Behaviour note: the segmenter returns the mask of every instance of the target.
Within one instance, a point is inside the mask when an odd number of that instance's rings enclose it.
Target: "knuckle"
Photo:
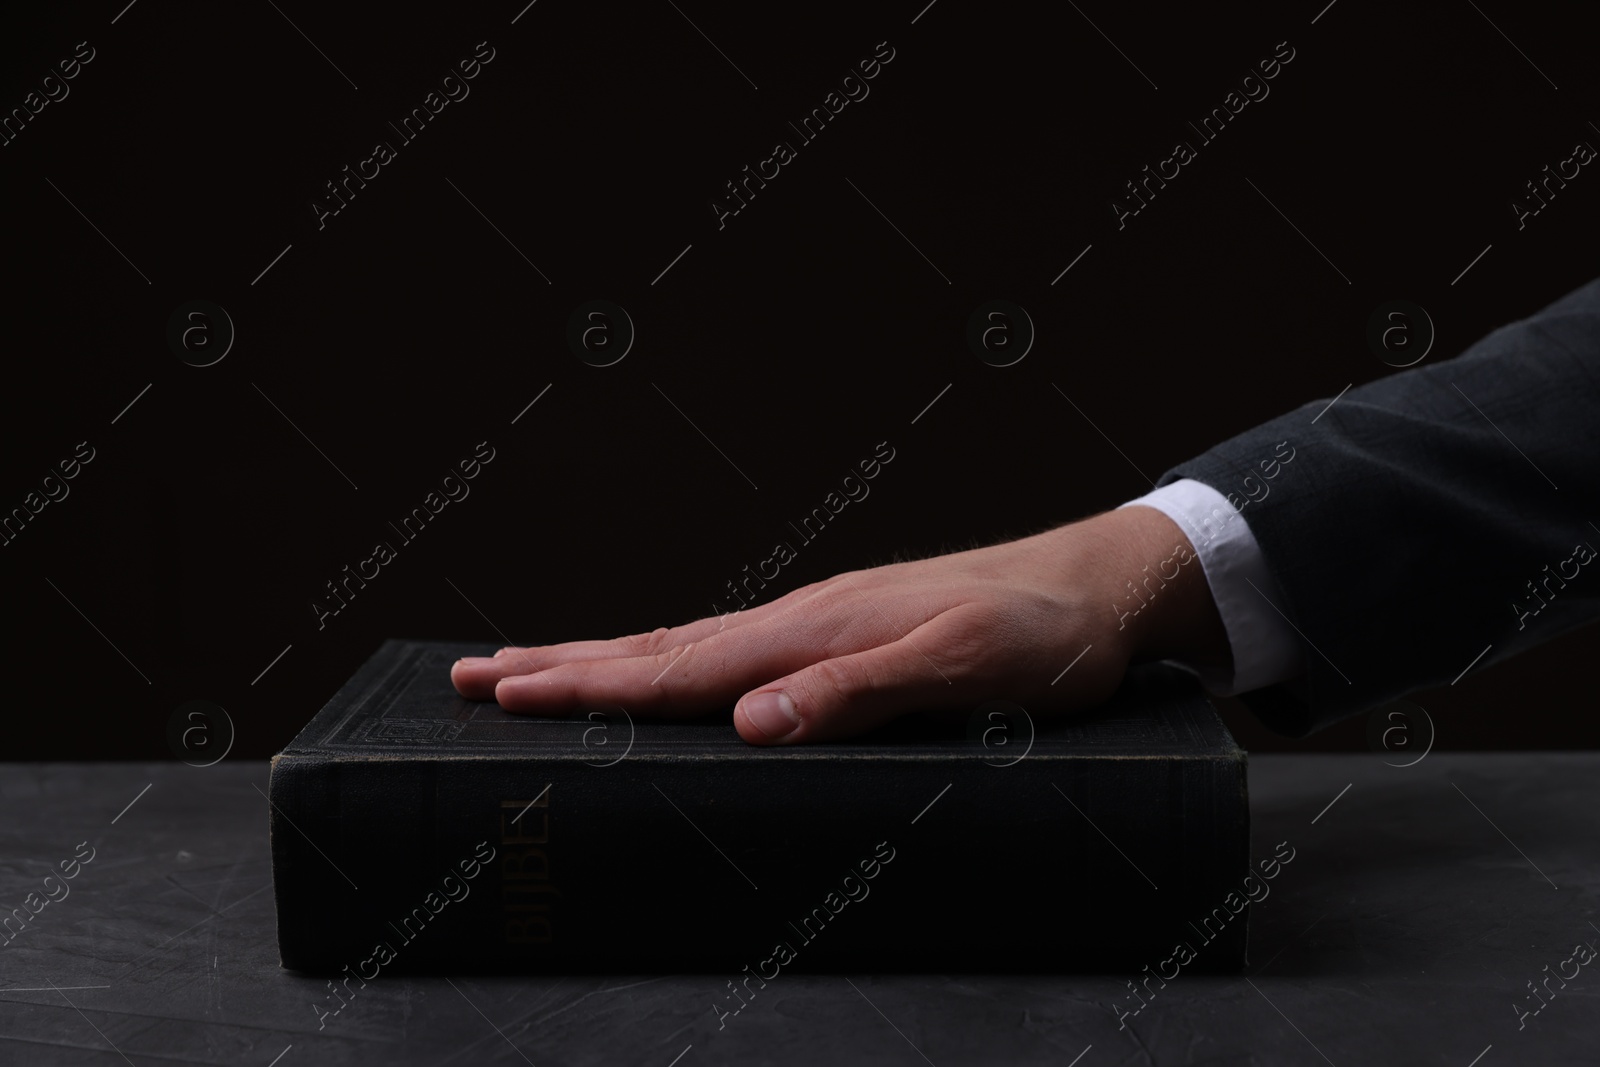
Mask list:
[[[496,654],[495,658],[503,661],[503,669],[506,674],[517,675],[533,673],[547,665],[543,657],[536,655],[536,649],[511,646]]]
[[[874,686],[871,678],[856,659],[828,659],[815,664],[808,673],[804,688],[812,703],[826,707],[848,701],[872,690]]]
[[[976,665],[991,658],[996,648],[1016,644],[1008,634],[1012,628],[1011,622],[1001,613],[987,610],[967,613],[952,622],[940,632],[937,640],[926,643],[926,655],[943,671],[949,673],[963,673],[971,670]]]
[[[812,592],[808,600],[824,602],[827,606],[833,606],[841,602],[846,598],[855,596],[855,588],[859,587],[859,583],[852,585],[854,578],[852,572],[844,572],[811,586]]]
[[[832,581],[819,584],[795,605],[804,611],[806,620],[813,625],[820,625],[840,631],[865,606],[857,589],[841,581]]]
[[[637,657],[656,657],[671,650],[672,646],[671,638],[672,630],[666,627],[659,627],[651,632],[631,635],[625,641],[625,650],[629,655]]]

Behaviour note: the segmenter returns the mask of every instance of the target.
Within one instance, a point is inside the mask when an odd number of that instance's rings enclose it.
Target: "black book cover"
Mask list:
[[[459,697],[448,678],[457,656],[489,654],[477,644],[388,640],[271,764],[271,836],[281,964],[289,968],[370,978],[389,968],[724,971],[745,981],[789,968],[1080,970],[1156,966],[1186,943],[1192,969],[1235,969],[1244,963],[1248,910],[1240,884],[1251,874],[1245,756],[1189,677],[1161,666],[1136,669],[1111,703],[1088,715],[1037,720],[1015,705],[983,705],[965,722],[916,715],[855,741],[787,747],[751,747],[736,735],[728,713],[685,722],[630,717],[622,708],[558,718],[520,716]]]

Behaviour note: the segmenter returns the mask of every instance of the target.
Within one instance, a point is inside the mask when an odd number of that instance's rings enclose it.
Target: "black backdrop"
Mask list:
[[[764,8],[703,0],[605,6],[552,1],[396,8],[115,1],[8,14],[0,102],[9,114],[75,51],[94,56],[0,147],[6,252],[3,510],[18,507],[85,440],[95,457],[0,550],[9,633],[5,756],[15,758],[167,757],[167,720],[188,699],[220,704],[238,729],[234,757],[276,752],[386,635],[547,641],[618,634],[696,618],[883,440],[895,461],[780,575],[779,590],[871,562],[1027,532],[1137,496],[1164,468],[1269,415],[1391,372],[1365,341],[1373,309],[1398,298],[1423,306],[1438,333],[1429,360],[1447,358],[1493,327],[1530,312],[1592,276],[1600,180],[1585,169],[1520,229],[1511,205],[1525,182],[1599,137],[1591,43],[1577,3],[1122,5],[826,4]],[[1600,635],[1593,626],[1446,690],[1421,694],[1444,747],[1592,747],[1600,732],[1585,706]],[[1038,335],[1024,360],[996,368],[968,347],[968,316],[995,298],[1024,307]],[[567,342],[574,309],[597,298],[625,308],[637,335],[620,363],[589,366]],[[495,459],[407,545],[389,530],[484,440]],[[236,335],[219,363],[192,367],[227,331],[203,318],[186,363],[167,338],[173,312],[196,299],[224,308]],[[1264,59],[1294,55],[1210,144],[1189,129]],[[1184,139],[1197,155],[1121,229],[1111,201]],[[320,628],[311,602],[385,539],[397,556]],[[860,61],[894,54],[809,144],[792,130]],[[712,201],[781,140],[796,156],[720,227]],[[392,128],[466,58],[493,54],[409,143]],[[321,225],[312,204],[381,140],[395,156]],[[1250,747],[1360,747],[1360,721],[1296,743],[1273,739],[1231,704],[1228,719]]]

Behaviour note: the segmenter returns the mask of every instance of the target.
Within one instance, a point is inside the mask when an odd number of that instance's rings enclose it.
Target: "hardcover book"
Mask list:
[[[388,640],[271,763],[271,841],[281,963],[285,968],[371,977],[388,968],[509,968],[528,972],[706,970],[770,977],[785,968],[833,970],[980,969],[1076,971],[1158,965],[1186,945],[1190,969],[1235,970],[1244,962],[1250,865],[1245,755],[1188,675],[1161,666],[1138,667],[1110,703],[1088,714],[1042,718],[1000,701],[975,708],[965,720],[912,715],[858,740],[787,747],[752,747],[737,736],[728,711],[696,720],[645,719],[620,707],[557,718],[516,715],[458,696],[448,677],[456,657],[491,654],[478,644]]]

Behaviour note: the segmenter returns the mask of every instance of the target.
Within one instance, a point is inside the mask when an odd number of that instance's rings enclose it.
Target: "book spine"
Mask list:
[[[966,757],[797,755],[781,760],[636,753],[612,766],[592,766],[576,758],[279,756],[271,774],[272,845],[281,959],[289,969],[367,974],[375,969],[472,965],[541,972],[619,969],[722,970],[954,967],[1068,970],[1142,965],[1169,955],[1179,939],[1198,949],[1195,968],[1231,970],[1243,964],[1247,915],[1220,907],[1250,869],[1243,758],[1030,758],[1005,768]]]

